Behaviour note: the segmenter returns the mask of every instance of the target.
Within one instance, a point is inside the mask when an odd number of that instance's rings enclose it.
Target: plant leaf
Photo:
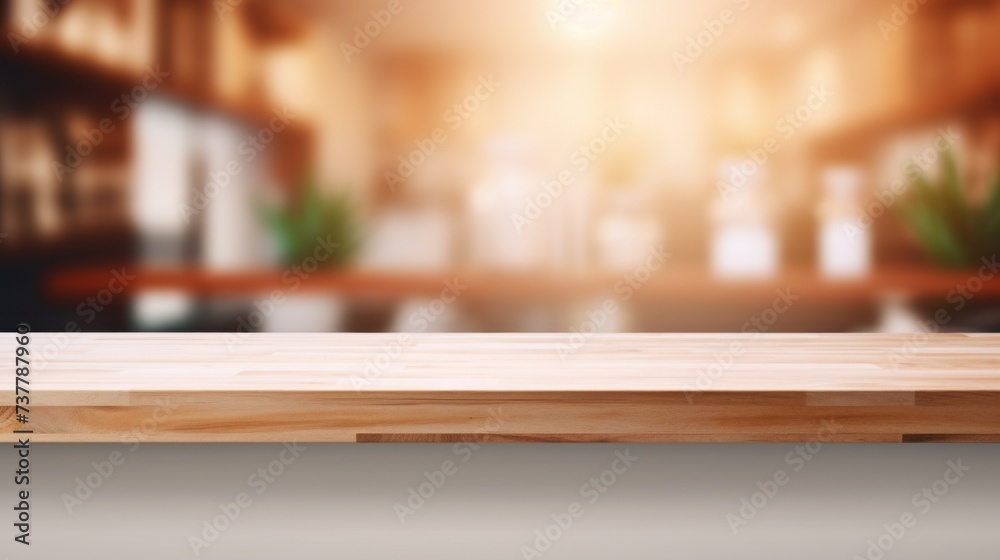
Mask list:
[[[985,224],[985,234],[989,236],[990,246],[996,247],[1000,241],[997,237],[1000,236],[1000,172],[994,180],[992,188],[984,205],[983,210],[983,220]]]
[[[924,176],[920,176],[914,182],[910,196],[899,200],[899,212],[933,259],[941,264],[952,266],[961,265],[965,260],[967,255],[960,238],[955,232],[947,214],[942,212],[941,202],[935,189]]]

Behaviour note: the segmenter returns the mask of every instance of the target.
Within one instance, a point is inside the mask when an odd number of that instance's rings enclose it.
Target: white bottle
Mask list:
[[[663,244],[663,229],[653,213],[649,198],[641,189],[622,187],[604,196],[603,213],[597,224],[596,239],[597,250],[602,268],[607,271],[619,273],[628,273],[644,265],[652,251],[658,250]]]
[[[713,224],[714,228],[711,251],[712,270],[716,276],[724,278],[765,278],[773,276],[777,271],[779,259],[779,245],[773,222],[771,209],[763,191],[763,169],[755,168],[752,173],[745,173],[736,162],[723,165],[720,169],[719,196],[712,209]]]
[[[540,269],[547,261],[546,233],[559,202],[558,197],[545,193],[537,204],[542,177],[538,176],[531,164],[533,145],[519,138],[502,137],[493,140],[488,148],[489,162],[482,177],[469,192],[468,206],[470,233],[467,243],[472,266],[484,268],[522,271]]]
[[[868,274],[871,264],[871,231],[857,222],[858,197],[863,177],[860,170],[855,167],[839,166],[826,169],[823,174],[825,196],[818,209],[819,227],[819,262],[822,275],[828,278],[859,278]]]

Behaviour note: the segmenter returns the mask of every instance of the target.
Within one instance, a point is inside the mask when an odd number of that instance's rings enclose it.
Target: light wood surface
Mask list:
[[[829,334],[628,334],[583,336],[572,334],[32,334],[29,346],[32,360],[30,425],[36,441],[640,441],[999,441],[1000,430],[1000,335],[972,334],[918,335]],[[12,405],[0,407],[2,437],[11,442],[17,428]],[[0,339],[0,351],[13,361],[15,337],[9,332]],[[0,392],[4,405],[13,404],[13,367],[8,368],[9,381]]]

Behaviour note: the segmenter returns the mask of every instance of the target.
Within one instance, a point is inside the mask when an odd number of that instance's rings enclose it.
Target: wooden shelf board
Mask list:
[[[971,117],[987,111],[1000,109],[1000,78],[993,78],[981,83],[929,94],[919,99],[904,103],[890,109],[880,109],[869,116],[846,121],[832,130],[819,134],[812,140],[813,150],[819,154],[838,155],[861,152],[868,149],[873,142],[881,140],[890,135],[911,128],[936,124],[950,117]]]
[[[36,357],[31,376],[31,425],[33,440],[57,442],[291,441],[342,442],[369,441],[814,441],[889,442],[930,441],[996,442],[1000,438],[1000,335],[954,334],[922,336],[842,334],[824,335],[657,334],[597,335],[581,339],[574,334],[62,334],[32,333],[29,348]],[[0,407],[0,435],[5,442],[15,440],[13,406]],[[0,339],[0,352],[13,356],[13,334]],[[13,386],[0,390],[4,403],[14,403]]]
[[[292,283],[282,270],[255,270],[224,272],[211,272],[195,268],[155,268],[108,266],[58,271],[48,278],[46,290],[56,300],[74,301],[106,288],[113,270],[126,269],[134,278],[123,294],[127,296],[150,290],[177,290],[196,296],[258,296],[276,290],[288,293],[327,293],[363,299],[394,301],[407,298],[438,297],[448,280],[463,285],[462,300],[493,301],[561,301],[620,296],[616,289],[628,287],[636,300],[652,302],[689,301],[708,301],[718,303],[774,299],[776,290],[790,289],[799,297],[816,302],[861,301],[892,294],[921,299],[943,298],[976,275],[976,270],[949,271],[926,268],[889,268],[878,270],[867,278],[854,280],[827,280],[816,272],[805,268],[782,271],[776,278],[761,280],[727,280],[714,277],[704,269],[679,267],[662,269],[643,282],[624,274],[603,274],[572,276],[541,273],[501,273],[467,270],[420,273],[386,272],[349,269],[318,271],[300,276]],[[985,281],[975,298],[1000,298],[1000,280],[1000,275]]]
[[[16,53],[9,49],[0,49],[0,61],[18,74],[39,76],[59,85],[58,91],[64,91],[68,98],[84,96],[100,96],[102,106],[109,107],[113,101],[142,83],[146,70],[138,70],[123,66],[115,66],[89,56],[72,54],[57,45],[39,41],[20,46],[20,51]],[[174,76],[168,75],[162,84],[154,90],[154,94],[162,95],[195,108],[225,116],[256,127],[268,127],[273,114],[273,108],[256,103],[224,98],[208,91],[205,84],[195,87],[175,83]],[[301,140],[311,140],[313,132],[305,122],[297,120],[289,123],[281,135]],[[118,118],[108,109],[107,117]],[[149,66],[156,69],[156,62]],[[10,79],[17,80],[13,74]]]

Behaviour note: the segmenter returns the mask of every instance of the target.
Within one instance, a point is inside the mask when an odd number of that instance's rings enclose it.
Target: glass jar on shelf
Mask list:
[[[824,196],[817,209],[819,229],[818,250],[820,272],[826,278],[856,278],[865,276],[870,271],[871,257],[871,231],[857,221],[857,210],[860,206],[859,197],[863,176],[859,168],[851,166],[838,166],[827,168],[822,175]]]
[[[711,264],[713,275],[724,278],[771,278],[777,271],[779,260],[779,244],[772,205],[766,198],[764,169],[756,165],[750,166],[745,162],[728,162],[720,166],[720,175],[718,183],[718,196],[711,209],[713,231],[711,245]]]

